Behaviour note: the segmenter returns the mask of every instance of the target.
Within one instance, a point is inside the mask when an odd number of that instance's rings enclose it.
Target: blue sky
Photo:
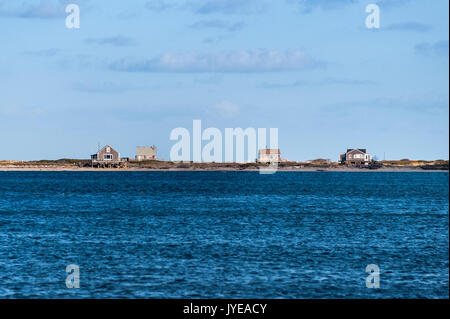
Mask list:
[[[134,157],[136,145],[158,145],[160,157],[168,159],[173,142],[169,140],[170,131],[178,126],[192,130],[193,119],[202,119],[203,128],[216,127],[223,131],[227,127],[278,127],[282,157],[294,160],[307,160],[321,157],[336,160],[345,149],[353,147],[366,148],[372,154],[389,159],[449,159],[449,33],[448,0],[400,0],[369,1],[357,0],[210,0],[58,1],[0,1],[0,135],[0,159],[21,160],[69,158],[86,158],[97,149],[97,143],[113,145],[124,156]],[[66,29],[64,6],[69,3],[80,4],[81,29]],[[381,11],[381,28],[376,30],[365,28],[365,6],[377,2]]]

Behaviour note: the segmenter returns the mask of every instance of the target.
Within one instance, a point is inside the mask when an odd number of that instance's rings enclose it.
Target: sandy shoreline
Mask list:
[[[26,166],[22,167],[6,166],[0,166],[0,172],[158,172],[156,171],[165,172],[183,172],[181,171],[191,172],[258,172],[258,169],[250,168],[241,169],[235,168],[212,168],[208,169],[198,168],[166,168],[162,169],[152,168],[101,168],[79,167],[36,167]],[[385,167],[378,169],[366,169],[346,167],[332,168],[305,167],[301,168],[278,168],[277,172],[448,172],[448,170],[425,170],[420,168],[400,167]]]

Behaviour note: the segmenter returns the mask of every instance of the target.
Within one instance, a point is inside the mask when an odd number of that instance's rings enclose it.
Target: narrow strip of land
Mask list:
[[[61,160],[25,161],[0,161],[0,171],[94,171],[98,172],[105,171],[259,171],[260,168],[267,168],[269,164],[253,163],[204,163],[182,162],[160,161],[156,160],[146,161],[126,161],[123,166],[115,168],[97,168],[91,166],[91,160],[62,159]],[[437,161],[417,161],[403,160],[401,161],[381,161],[374,165],[363,167],[354,167],[342,165],[334,162],[329,163],[309,161],[310,162],[282,162],[276,167],[277,171],[289,171],[293,172],[300,171],[359,172],[412,172],[449,171],[449,162],[441,160]]]

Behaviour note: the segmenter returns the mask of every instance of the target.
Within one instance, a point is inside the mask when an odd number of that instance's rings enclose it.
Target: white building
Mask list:
[[[152,160],[156,160],[157,150],[156,146],[145,146],[139,147],[139,145],[136,149],[136,157],[135,157],[137,161]]]

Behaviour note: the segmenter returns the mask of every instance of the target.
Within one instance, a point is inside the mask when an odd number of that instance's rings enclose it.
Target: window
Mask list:
[[[104,160],[112,160],[113,158],[112,154],[104,154]]]
[[[110,151],[110,147],[107,147],[106,150],[107,153],[110,153],[111,149]]]

